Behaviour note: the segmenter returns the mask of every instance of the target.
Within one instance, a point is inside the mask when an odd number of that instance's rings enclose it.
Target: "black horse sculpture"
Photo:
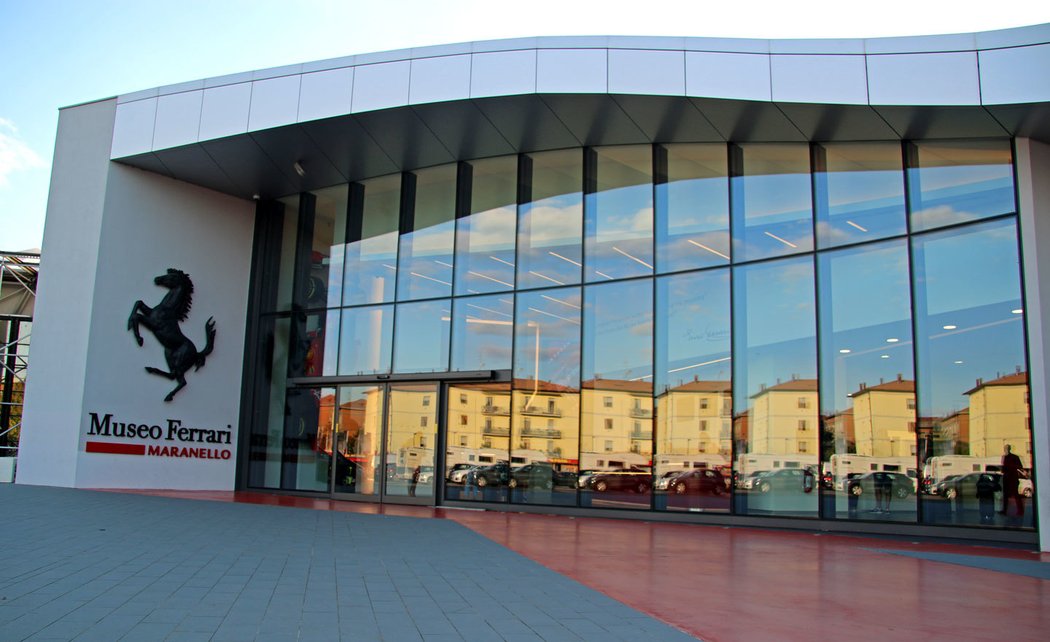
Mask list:
[[[186,319],[192,304],[193,284],[188,275],[178,269],[168,269],[166,274],[155,277],[154,283],[169,290],[160,303],[153,309],[140,300],[136,301],[128,321],[128,329],[132,331],[139,346],[144,345],[139,330],[140,325],[151,331],[164,349],[165,358],[169,371],[165,371],[152,367],[144,368],[147,372],[176,381],[178,385],[164,398],[167,403],[186,385],[185,374],[192,366],[198,371],[204,364],[206,356],[211,353],[216,332],[213,318],[209,318],[205,325],[206,344],[203,350],[198,351],[193,343],[181,332],[180,323]]]

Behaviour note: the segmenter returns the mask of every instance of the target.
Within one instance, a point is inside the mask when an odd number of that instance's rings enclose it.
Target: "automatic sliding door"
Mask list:
[[[395,383],[389,385],[385,457],[386,482],[382,498],[433,498],[435,486],[435,450],[437,434],[437,409],[439,401],[439,383]]]
[[[382,472],[382,430],[386,392],[386,385],[348,385],[339,387],[337,417],[334,450],[336,454],[333,470],[333,492],[339,494],[350,494],[379,498]]]

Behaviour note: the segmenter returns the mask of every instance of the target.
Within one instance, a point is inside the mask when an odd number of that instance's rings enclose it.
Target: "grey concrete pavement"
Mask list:
[[[451,521],[203,501],[2,484],[0,490],[0,640],[510,640],[689,640],[688,635],[531,561]]]

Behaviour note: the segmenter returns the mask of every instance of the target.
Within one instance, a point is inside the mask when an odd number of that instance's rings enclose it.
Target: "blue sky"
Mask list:
[[[862,4],[828,0],[796,1],[749,0],[745,3],[706,2],[699,0],[649,2],[538,0],[505,3],[492,0],[346,0],[222,1],[178,0],[0,0],[0,250],[17,250],[40,246],[58,108],[166,84],[223,74],[367,52],[466,41],[540,35],[653,35],[774,38],[811,37],[867,37],[976,31],[1050,22],[1050,5],[1031,1],[889,0]]]

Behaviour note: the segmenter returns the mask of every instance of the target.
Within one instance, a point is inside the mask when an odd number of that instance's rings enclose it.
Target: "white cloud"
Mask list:
[[[17,128],[10,120],[0,117],[0,188],[9,186],[8,176],[15,171],[30,169],[41,168],[45,166],[44,162],[36,152],[20,139]]]

